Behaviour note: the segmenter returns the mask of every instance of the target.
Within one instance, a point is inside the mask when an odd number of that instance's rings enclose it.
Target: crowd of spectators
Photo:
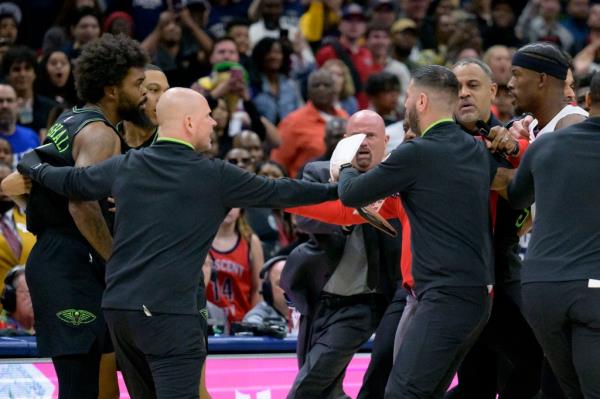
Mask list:
[[[581,104],[592,73],[600,69],[600,5],[591,0],[366,0],[352,3],[342,0],[37,0],[0,2],[0,176],[5,177],[24,153],[43,142],[50,127],[63,110],[82,105],[77,97],[72,74],[82,47],[107,32],[128,35],[139,41],[153,63],[164,72],[171,86],[191,87],[208,97],[216,123],[212,154],[249,171],[273,178],[301,176],[304,164],[314,159],[327,160],[342,136],[347,117],[360,109],[371,109],[383,116],[392,148],[403,140],[404,96],[412,72],[421,65],[436,64],[450,66],[462,59],[476,56],[489,65],[498,88],[492,111],[501,122],[509,121],[515,112],[507,84],[511,75],[511,57],[516,48],[529,42],[544,41],[555,43],[572,58],[576,102]],[[260,272],[264,261],[286,254],[307,237],[294,225],[294,219],[280,210],[254,209],[233,210],[221,227],[211,251],[208,297],[215,309],[225,312],[219,331],[231,331],[228,324],[241,322],[253,306],[263,306],[262,284],[266,281],[275,286],[281,270]],[[23,210],[1,197],[2,215],[0,221],[0,283],[13,267],[25,263],[35,237],[25,230]],[[26,292],[14,270],[10,282],[12,290]],[[277,312],[287,323],[291,319],[278,298]],[[32,332],[31,324],[22,329]]]

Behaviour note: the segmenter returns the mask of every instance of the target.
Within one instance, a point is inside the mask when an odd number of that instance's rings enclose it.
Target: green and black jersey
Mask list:
[[[118,134],[115,128],[103,114],[99,108],[93,107],[79,108],[75,107],[71,110],[63,113],[49,130],[43,146],[39,148],[38,153],[44,162],[57,166],[75,166],[75,161],[72,154],[73,141],[76,135],[87,125],[94,122],[102,122],[113,129]],[[36,235],[48,228],[74,232],[78,234],[78,230],[68,210],[68,199],[34,183],[27,204],[27,229]]]

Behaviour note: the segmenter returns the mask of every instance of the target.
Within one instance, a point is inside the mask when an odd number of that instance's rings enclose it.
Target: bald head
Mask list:
[[[358,133],[372,132],[380,135],[385,136],[385,124],[383,118],[376,112],[369,110],[362,110],[353,114],[348,121],[346,129],[346,136]]]
[[[346,137],[356,134],[363,133],[367,136],[361,145],[353,162],[354,166],[361,171],[365,171],[372,168],[381,162],[385,154],[385,150],[388,139],[385,132],[385,125],[381,116],[376,112],[369,110],[361,110],[352,115],[348,121],[346,131]]]
[[[170,137],[188,142],[194,146],[197,151],[205,151],[210,149],[210,135],[216,123],[210,116],[211,111],[205,98],[201,94],[191,89],[177,87],[167,90],[160,98],[156,107],[156,111],[160,137]]]

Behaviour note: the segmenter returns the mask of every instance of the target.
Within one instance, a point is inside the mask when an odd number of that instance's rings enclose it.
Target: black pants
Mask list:
[[[86,354],[66,355],[53,357],[52,360],[57,376],[59,384],[59,399],[97,399],[99,391],[99,369],[100,359],[102,354],[97,344],[94,344],[90,351]]]
[[[598,372],[600,363],[600,288],[588,288],[588,280],[538,283],[527,283],[522,286],[524,313],[544,351],[547,359],[567,398],[600,398],[600,380]]]
[[[361,296],[349,297],[353,299],[336,300],[336,297],[328,297],[320,300],[314,316],[303,319],[303,323],[311,323],[304,328],[307,332],[298,343],[299,347],[299,360],[300,370],[289,393],[288,398],[304,399],[309,398],[348,398],[343,391],[342,384],[346,369],[353,356],[370,337],[376,329],[385,310],[387,300],[381,295],[374,294]]]
[[[128,391],[133,399],[171,398],[184,399],[198,398],[201,370],[206,357],[205,325],[200,314],[194,315],[156,314],[147,317],[142,311],[105,310],[105,316],[116,351],[117,362],[124,376]]]
[[[392,301],[388,306],[377,328],[372,350],[370,363],[364,377],[362,386],[357,398],[360,399],[376,399],[383,398],[386,384],[393,365],[393,359],[394,339],[396,331],[406,303],[406,298],[407,292],[400,286],[396,291],[395,295]]]
[[[463,361],[458,371],[459,384],[444,397],[448,399],[495,399],[498,393],[501,399],[531,399],[539,392],[543,354],[531,328],[523,316],[518,304],[521,300],[513,298],[509,290],[503,288],[496,289],[490,319],[480,336]],[[515,295],[520,295],[520,285]]]
[[[442,287],[429,289],[418,298],[418,305],[402,339],[385,391],[385,398],[404,399],[435,399],[443,396],[462,360],[483,329],[490,315],[492,300],[486,287]]]

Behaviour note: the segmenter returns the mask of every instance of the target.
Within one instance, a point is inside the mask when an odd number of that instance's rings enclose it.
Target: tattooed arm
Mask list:
[[[80,167],[92,165],[116,155],[120,154],[120,144],[118,137],[112,129],[101,122],[93,122],[82,129],[75,137],[73,148],[73,157],[75,161],[75,166]],[[104,219],[98,201],[81,201],[69,200],[69,211],[75,223],[82,234],[99,255],[105,260],[109,259],[112,249],[112,236]]]

